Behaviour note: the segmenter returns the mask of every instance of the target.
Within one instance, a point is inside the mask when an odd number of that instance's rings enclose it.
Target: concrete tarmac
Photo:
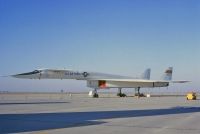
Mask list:
[[[144,98],[128,97],[122,98],[114,97],[114,95],[104,96],[100,94],[100,98],[90,98],[85,94],[70,95],[56,94],[0,94],[0,134],[13,133],[49,134],[53,134],[57,133],[66,134],[88,134],[92,133],[99,134],[117,134],[128,133],[152,134],[156,133],[163,134],[200,134],[200,100],[191,101],[187,101],[185,97],[156,97]]]

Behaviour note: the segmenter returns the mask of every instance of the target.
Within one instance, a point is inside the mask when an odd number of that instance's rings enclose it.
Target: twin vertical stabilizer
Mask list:
[[[150,76],[151,70],[149,67],[148,70],[147,68],[141,76],[142,79],[150,80]]]
[[[172,79],[173,67],[168,67],[170,68],[166,69],[162,77],[164,77],[162,79],[167,81],[171,81]]]

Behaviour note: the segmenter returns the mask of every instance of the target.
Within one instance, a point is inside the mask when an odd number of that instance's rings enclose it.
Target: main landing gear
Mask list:
[[[140,87],[136,88],[135,89],[135,96],[140,96]]]
[[[144,97],[144,94],[142,93],[140,93],[140,87],[136,87],[138,88],[135,88],[135,96],[140,97]]]
[[[93,97],[94,98],[98,98],[99,96],[97,92],[97,91],[96,87],[95,89],[89,92],[89,96]],[[136,87],[138,88],[135,88],[135,96],[142,97],[145,95],[142,93],[140,93],[140,87]],[[122,88],[118,88],[118,91],[117,96],[122,97],[126,97],[126,94],[122,93],[121,89],[122,91]]]
[[[122,97],[126,97],[126,94],[125,94],[121,92],[122,88],[118,88],[118,91],[117,96]]]

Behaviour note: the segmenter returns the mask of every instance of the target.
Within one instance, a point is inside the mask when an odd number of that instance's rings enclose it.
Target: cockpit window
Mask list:
[[[34,69],[33,73],[39,73],[41,71],[35,70]]]

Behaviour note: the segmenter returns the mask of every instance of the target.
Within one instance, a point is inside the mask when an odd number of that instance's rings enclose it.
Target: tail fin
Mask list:
[[[162,79],[167,81],[171,81],[172,79],[173,67],[168,67],[165,71]]]
[[[146,79],[149,80],[150,78],[151,69],[149,67],[148,70],[147,68],[141,76],[142,79]]]

